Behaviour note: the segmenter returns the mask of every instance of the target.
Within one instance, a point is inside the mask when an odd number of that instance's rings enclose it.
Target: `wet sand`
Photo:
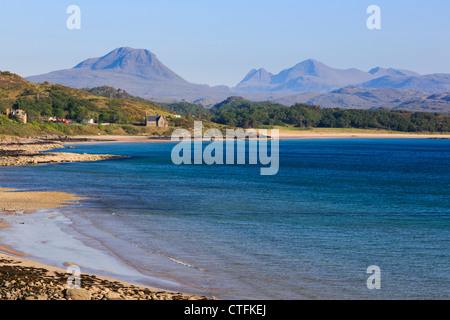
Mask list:
[[[28,255],[13,249],[11,247],[4,245],[0,243],[0,256],[2,251],[16,256],[24,257]],[[2,219],[0,219],[0,233],[3,228],[7,228],[11,226],[9,224],[2,221]],[[0,264],[1,266],[1,261]]]

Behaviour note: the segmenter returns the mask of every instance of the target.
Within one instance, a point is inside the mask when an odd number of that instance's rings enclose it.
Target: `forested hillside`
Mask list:
[[[409,132],[450,132],[450,114],[419,112],[414,112],[398,110],[371,110],[328,108],[303,104],[296,104],[290,107],[272,102],[253,102],[240,97],[231,97],[210,109],[206,109],[196,104],[187,103],[159,104],[159,107],[188,116],[200,117],[221,124],[246,128],[255,128],[265,126],[323,127],[334,128],[352,128],[379,129]]]

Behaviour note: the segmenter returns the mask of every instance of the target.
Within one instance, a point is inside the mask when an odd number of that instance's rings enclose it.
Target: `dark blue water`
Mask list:
[[[145,270],[159,270],[162,277],[184,281],[186,285],[220,298],[295,299],[450,299],[450,140],[430,139],[307,139],[280,141],[280,165],[278,175],[260,176],[260,165],[173,165],[170,155],[174,142],[77,145],[68,152],[121,154],[130,158],[97,162],[1,168],[0,186],[7,187],[66,191],[89,197],[77,210],[78,214],[88,217],[97,227],[139,251],[123,248],[114,249],[120,256]],[[368,290],[366,268],[375,264],[381,269],[381,289]],[[150,257],[155,254],[167,258],[167,263],[156,263]]]

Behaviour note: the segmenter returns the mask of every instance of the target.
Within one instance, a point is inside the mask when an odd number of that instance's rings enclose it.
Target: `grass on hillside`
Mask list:
[[[129,135],[142,136],[169,137],[175,129],[181,128],[186,129],[192,133],[194,126],[194,119],[187,119],[183,118],[174,120],[169,119],[170,127],[146,127],[145,125],[123,124],[115,124],[109,125],[95,124],[91,125],[81,124],[61,124],[49,122],[41,123],[33,121],[26,124],[10,119],[5,115],[0,115],[0,136],[35,137],[49,135],[84,136],[107,135]],[[207,120],[202,121],[203,130],[214,128],[219,130],[224,133],[228,126],[217,124]]]

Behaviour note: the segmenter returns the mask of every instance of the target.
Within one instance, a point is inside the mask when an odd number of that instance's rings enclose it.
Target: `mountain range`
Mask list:
[[[450,103],[444,93],[450,92],[450,74],[437,73],[437,74],[422,75],[410,70],[376,67],[366,72],[356,68],[344,69],[333,68],[311,58],[273,75],[264,68],[251,70],[235,87],[221,86],[211,86],[204,84],[194,84],[182,78],[166,66],[150,50],[123,47],[116,49],[101,57],[84,60],[70,69],[55,71],[45,74],[27,77],[28,81],[40,83],[45,81],[77,88],[88,88],[106,86],[123,89],[133,95],[160,102],[187,101],[209,106],[224,100],[228,97],[239,95],[255,101],[269,100],[291,105],[297,102],[319,104],[323,107],[360,108],[366,109],[375,108],[407,108],[411,110],[418,110],[450,112]],[[440,94],[444,94],[442,100]]]
[[[250,71],[240,83],[234,88],[241,92],[266,92],[289,93],[318,92],[329,92],[347,86],[356,86],[368,88],[391,88],[423,91],[431,93],[440,93],[450,91],[450,74],[441,74],[421,75],[413,71],[400,69],[375,67],[367,72],[355,68],[347,69],[339,69],[333,68],[313,59],[309,59],[302,62],[291,68],[285,69],[277,74],[273,74],[262,68],[258,70],[254,69]]]
[[[367,109],[369,110],[378,109],[406,110],[411,111],[433,112],[450,113],[450,93],[443,93],[431,94],[423,91],[409,90],[390,88],[363,88],[355,86],[349,86],[326,93],[311,92],[277,97],[273,97],[271,101],[286,105],[292,105],[295,103],[304,103],[312,105],[319,105],[323,107],[332,108]]]

